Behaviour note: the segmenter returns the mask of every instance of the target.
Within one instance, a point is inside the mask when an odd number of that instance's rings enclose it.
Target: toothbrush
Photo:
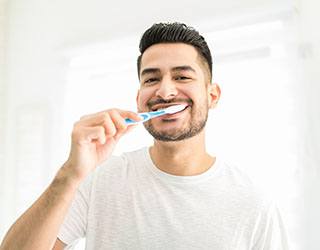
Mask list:
[[[142,123],[151,119],[157,117],[167,114],[173,114],[178,112],[181,111],[186,108],[187,105],[181,104],[177,105],[174,105],[167,108],[155,111],[140,113],[137,114],[143,119],[139,121],[136,121],[129,119],[131,118],[126,118],[125,121],[126,124],[133,124]]]

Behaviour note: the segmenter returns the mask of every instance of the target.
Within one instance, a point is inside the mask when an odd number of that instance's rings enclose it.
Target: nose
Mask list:
[[[164,78],[161,82],[159,86],[159,87],[156,92],[156,96],[160,97],[165,100],[175,98],[173,97],[177,96],[178,92],[176,88],[175,83],[170,79],[166,79]]]

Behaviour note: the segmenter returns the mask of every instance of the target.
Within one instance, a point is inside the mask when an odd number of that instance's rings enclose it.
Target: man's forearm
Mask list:
[[[15,250],[30,249],[34,250],[39,249],[51,249],[55,243],[59,229],[70,206],[75,194],[77,188],[79,184],[79,181],[71,177],[66,168],[62,167],[58,172],[52,183],[38,199],[15,223],[10,229],[4,239],[0,247],[1,250],[7,250],[5,249]]]
[[[28,249],[32,250],[43,249],[51,249],[55,243],[59,229],[62,223],[74,197],[76,190],[82,180],[101,163],[107,160],[121,136],[128,132],[133,126],[125,123],[125,117],[137,121],[142,119],[134,112],[117,109],[110,109],[97,113],[84,116],[77,122],[74,125],[71,137],[71,146],[70,153],[65,165],[58,172],[54,180],[44,193],[40,197],[16,222],[9,230],[0,247],[0,250],[21,250]]]

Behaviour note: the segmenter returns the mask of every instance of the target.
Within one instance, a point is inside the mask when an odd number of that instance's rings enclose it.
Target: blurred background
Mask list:
[[[209,152],[236,164],[247,172],[258,185],[275,197],[282,211],[289,234],[291,249],[319,249],[320,239],[318,232],[320,221],[320,101],[318,97],[320,93],[320,33],[316,25],[320,23],[320,3],[315,0],[211,0],[199,1],[185,0],[152,2],[145,0],[138,1],[24,0],[0,0],[0,241],[19,215],[28,208],[50,183],[58,169],[68,156],[72,126],[82,115],[114,107],[136,111],[135,98],[139,85],[136,70],[136,59],[138,55],[138,42],[143,32],[155,22],[180,21],[194,27],[203,34],[210,46],[214,58],[213,79],[222,87],[221,101],[216,109],[211,111],[207,127],[207,146]],[[152,144],[152,139],[142,126],[121,140],[114,154]],[[84,249],[84,240],[78,244],[77,249]]]

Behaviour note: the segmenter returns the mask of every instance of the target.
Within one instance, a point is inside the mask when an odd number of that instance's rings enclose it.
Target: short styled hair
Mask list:
[[[183,23],[173,22],[175,23],[157,23],[153,25],[143,33],[139,46],[140,54],[137,60],[137,64],[138,76],[140,79],[141,60],[142,56],[146,49],[153,45],[161,43],[183,43],[188,44],[194,47],[198,52],[202,61],[207,68],[209,75],[209,80],[212,81],[212,58],[210,50],[203,36],[200,35],[198,31],[191,27]]]

